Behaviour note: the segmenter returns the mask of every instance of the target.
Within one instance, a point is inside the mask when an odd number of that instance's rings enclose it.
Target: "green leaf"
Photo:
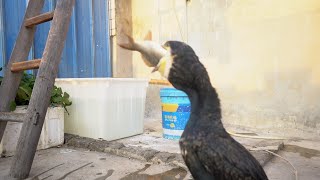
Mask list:
[[[25,92],[26,95],[28,95],[28,97],[31,97],[32,91],[32,89],[26,84],[23,85],[18,88]]]
[[[65,106],[71,106],[72,104],[72,102],[70,101],[67,103],[65,103]]]
[[[68,100],[70,99],[63,99],[63,103],[65,106],[69,106],[73,103],[72,102]]]
[[[56,103],[61,104],[61,103],[63,100],[64,99],[60,96],[58,97],[53,97],[52,100],[55,104]]]
[[[63,97],[67,99],[71,96],[67,93],[65,92],[64,91],[64,96]]]
[[[11,101],[10,104],[10,111],[14,111],[16,109],[16,105],[15,101]]]
[[[62,95],[62,90],[59,86],[59,88],[57,88],[57,93],[60,95]]]
[[[52,91],[52,92],[51,96],[55,96],[58,95],[57,89],[54,88]]]
[[[16,95],[16,100],[17,100],[21,102],[22,101],[27,101],[31,99],[26,95],[28,94],[25,94],[25,92],[19,89],[18,88],[17,97]],[[18,105],[20,105],[19,102]]]

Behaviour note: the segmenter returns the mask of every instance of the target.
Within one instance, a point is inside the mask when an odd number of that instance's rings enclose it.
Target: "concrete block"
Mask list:
[[[45,120],[40,137],[38,145],[37,150],[44,149],[60,145],[64,143],[64,109],[61,107],[49,107],[46,115]],[[1,156],[11,156],[14,154],[22,126],[22,123],[13,122],[9,122],[7,125],[2,141],[0,145],[0,152]],[[28,107],[24,106],[20,106],[13,112],[22,113],[26,113]]]

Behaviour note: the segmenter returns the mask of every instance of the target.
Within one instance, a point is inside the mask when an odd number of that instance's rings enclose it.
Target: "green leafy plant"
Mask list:
[[[61,87],[54,86],[53,90],[52,91],[51,97],[50,101],[51,99],[51,104],[54,106],[61,105],[65,109],[68,114],[69,114],[66,108],[67,106],[71,106],[72,104],[72,103],[69,99],[70,95],[67,93],[62,91]]]
[[[10,109],[11,111],[15,110],[17,105],[28,105],[29,103],[36,78],[34,75],[30,74],[24,73],[19,86],[16,97],[14,101],[10,103]],[[67,106],[71,106],[73,104],[72,103],[69,99],[69,94],[65,92],[63,92],[61,88],[56,86],[54,86],[52,92],[50,100],[52,106],[62,106],[66,111],[69,114],[66,108]],[[3,79],[0,75],[0,86]],[[0,68],[0,72],[2,70],[1,66]]]

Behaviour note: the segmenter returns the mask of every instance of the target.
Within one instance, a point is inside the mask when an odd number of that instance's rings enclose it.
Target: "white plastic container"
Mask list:
[[[64,109],[61,107],[49,107],[47,112],[41,133],[39,141],[37,148],[38,150],[52,147],[60,145],[64,143]],[[4,156],[10,156],[14,154],[18,140],[21,130],[23,124],[15,122],[8,122],[4,134],[3,139],[0,145],[0,154]],[[18,106],[14,112],[21,113],[27,113],[27,106]]]
[[[72,104],[68,109],[70,115],[65,114],[65,132],[68,133],[96,139],[101,138],[107,140],[114,140],[143,133],[143,122],[145,107],[146,92],[148,85],[148,79],[110,78],[69,78],[67,79],[56,79],[56,85],[62,87],[63,91],[69,92]]]

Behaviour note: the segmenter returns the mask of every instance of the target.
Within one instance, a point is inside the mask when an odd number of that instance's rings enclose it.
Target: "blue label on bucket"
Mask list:
[[[189,105],[179,105],[178,110],[177,108],[177,112],[190,112],[191,110],[191,106]]]
[[[163,137],[167,139],[175,140],[179,140],[181,137],[181,135],[173,135],[163,134]]]
[[[179,106],[176,112],[169,112],[163,111],[162,114],[163,124],[163,128],[167,129],[180,130],[184,130],[185,127],[190,116],[190,106],[186,106],[180,105]]]

